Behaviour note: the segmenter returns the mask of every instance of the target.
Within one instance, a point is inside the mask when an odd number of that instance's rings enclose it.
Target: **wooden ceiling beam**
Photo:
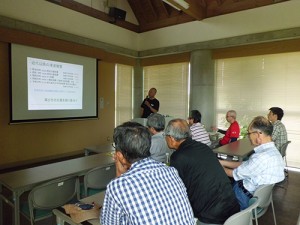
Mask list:
[[[169,3],[175,6],[181,10],[185,13],[191,16],[197,20],[201,20],[205,18],[206,16],[206,11],[203,7],[198,0],[185,0],[185,2],[189,4],[189,7],[187,8],[185,8],[179,4],[174,0],[167,0]]]
[[[211,17],[230,13],[246,10],[255,8],[269,5],[285,1],[289,1],[287,0],[207,0],[208,5],[207,6],[207,17]]]

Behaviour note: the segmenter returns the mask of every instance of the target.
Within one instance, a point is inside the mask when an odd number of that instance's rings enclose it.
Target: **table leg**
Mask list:
[[[0,225],[3,225],[3,219],[4,221],[3,214],[3,200],[1,197],[0,202]],[[1,183],[0,186],[0,193],[1,195],[3,190],[1,189],[3,189]]]
[[[21,195],[17,194],[19,193],[13,192],[14,209],[14,220],[13,220],[15,225],[20,225],[20,201],[19,196]]]

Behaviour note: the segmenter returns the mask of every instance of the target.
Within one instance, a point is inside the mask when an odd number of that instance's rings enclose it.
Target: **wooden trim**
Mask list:
[[[152,57],[141,59],[140,64],[141,62],[141,66],[148,66],[165,64],[176,63],[185,62],[189,62],[190,60],[190,52],[186,52],[186,53],[175,54],[171,55],[160,56]]]
[[[49,2],[54,3],[61,6],[84,14],[98,19],[115,25],[129,30],[134,32],[139,33],[139,26],[129,22],[121,20],[118,20],[109,16],[107,13],[101,11],[90,7],[75,1],[71,0],[59,0],[61,1],[53,0],[46,0]]]
[[[257,55],[274,54],[280,53],[295,52],[300,51],[300,39],[293,39],[289,40],[285,40],[265,43],[254,44],[234,47],[224,48],[212,50],[212,58],[214,59],[231,58],[238,57],[253,56]]]
[[[13,29],[0,27],[0,41],[25,45],[40,48],[57,51],[89,57],[95,58],[103,61],[115,63],[120,63],[135,66],[136,64],[136,59],[129,57],[108,52],[102,49],[98,48],[66,41],[39,35],[31,33]]]

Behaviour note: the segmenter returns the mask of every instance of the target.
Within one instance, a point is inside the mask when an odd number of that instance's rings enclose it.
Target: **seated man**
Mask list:
[[[214,154],[208,146],[200,142],[191,139],[189,126],[185,120],[179,119],[173,119],[168,124],[165,130],[165,137],[169,147],[169,148],[177,150],[171,155],[170,165],[176,168],[187,189],[188,196],[194,212],[194,216],[198,218],[201,224],[223,224],[226,219],[240,210],[239,205],[235,197],[230,181],[221,166]]]
[[[285,178],[284,173],[284,163],[282,158],[271,139],[273,128],[272,124],[264,117],[258,116],[253,119],[248,128],[248,136],[251,142],[251,144],[255,146],[254,152],[247,161],[239,162],[235,162],[223,160],[220,160],[221,165],[223,166],[226,173],[229,177],[233,177],[235,181],[234,184],[233,189],[238,200],[242,210],[248,207],[249,200],[258,187],[265,184],[274,184],[280,182]]]
[[[268,117],[269,121],[273,124],[273,128],[272,139],[275,143],[275,147],[276,146],[278,150],[280,150],[282,145],[288,141],[286,128],[285,127],[281,120],[284,114],[283,110],[281,108],[277,107],[271,107],[269,110]]]
[[[166,153],[169,153],[170,156],[171,151],[168,147],[165,139],[163,135],[163,131],[165,127],[165,117],[160,114],[156,113],[152,113],[148,118],[147,121],[147,125],[151,134],[152,134],[150,151],[152,159],[165,163],[166,161]]]
[[[211,141],[210,140],[209,135],[201,123],[201,119],[202,117],[201,113],[197,110],[192,110],[188,118],[188,122],[189,124],[192,137],[192,139],[205,144],[209,146],[211,145]]]
[[[194,218],[191,206],[187,196],[186,189],[175,168],[167,166],[150,158],[150,154],[151,136],[149,130],[137,123],[128,122],[115,128],[113,137],[116,147],[115,159],[117,178],[113,180],[108,184],[101,213],[100,224],[105,225],[134,224],[138,225],[151,224],[167,224],[194,225]]]
[[[240,132],[240,128],[238,123],[236,120],[236,111],[232,110],[229,110],[226,114],[226,119],[229,124],[230,122],[230,125],[228,129],[226,131],[213,127],[213,130],[226,135],[221,139],[219,140],[217,145],[215,144],[214,143],[214,147],[218,147],[235,141],[239,138]]]

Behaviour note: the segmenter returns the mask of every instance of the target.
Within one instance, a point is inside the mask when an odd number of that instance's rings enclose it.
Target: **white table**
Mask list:
[[[66,222],[71,225],[78,225],[83,223],[75,223],[68,214],[66,214],[63,212],[57,209],[54,209],[53,212],[56,217],[57,224],[64,225],[65,221]],[[91,196],[90,196],[80,200],[81,201],[85,203],[90,203],[95,202],[101,205],[102,205],[104,200],[105,194],[105,192],[104,191]],[[89,223],[93,225],[100,225],[100,219],[98,218],[96,219],[92,219],[88,220]]]
[[[3,222],[3,209],[2,205],[4,200],[8,204],[13,207],[14,211],[13,216],[13,225],[20,225],[20,197],[24,192],[29,191],[34,187],[50,180],[69,175],[80,176],[84,175],[88,171],[96,167],[103,166],[103,167],[113,165],[114,161],[112,157],[104,153],[93,155],[59,162],[26,169],[0,174],[0,224],[4,223]],[[4,187],[9,190],[14,198],[10,199],[3,190]]]

